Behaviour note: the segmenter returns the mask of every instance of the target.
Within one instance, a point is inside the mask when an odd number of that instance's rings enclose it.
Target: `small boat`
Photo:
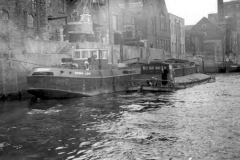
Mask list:
[[[123,91],[127,91],[126,90],[127,85],[130,80],[134,79],[135,76],[140,74],[140,63],[144,63],[137,59],[133,62],[126,65],[126,63],[120,63],[117,65],[109,65],[107,60],[108,54],[108,50],[104,49],[78,49],[73,51],[73,58],[68,58],[62,59],[62,63],[58,65],[52,67],[48,67],[34,68],[31,72],[27,79],[28,88],[27,91],[31,94],[38,98],[47,99],[85,97],[93,96],[101,94]]]
[[[220,73],[224,73],[239,72],[240,71],[239,68],[240,67],[236,64],[232,62],[226,62],[228,63],[221,64],[219,67],[219,71]]]
[[[141,66],[141,73],[140,75],[136,75],[134,79],[130,81],[129,85],[127,89],[128,92],[134,91],[138,91],[143,92],[141,91],[162,92],[170,92],[189,87],[193,86],[200,83],[214,81],[215,77],[212,76],[207,74],[199,73],[198,71],[198,67],[194,62],[190,62],[185,60],[173,59],[168,60],[163,62],[159,61],[153,61],[148,64],[145,64]]]
[[[238,65],[234,64],[233,64],[226,66],[226,73],[237,72],[239,71],[239,69]]]

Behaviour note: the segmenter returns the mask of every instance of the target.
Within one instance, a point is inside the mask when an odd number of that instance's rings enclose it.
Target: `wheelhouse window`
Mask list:
[[[79,59],[80,57],[80,51],[75,51],[74,54],[73,58],[75,59]]]
[[[108,59],[108,50],[100,50],[84,49],[77,49],[79,50],[75,50],[72,55],[73,59],[76,59],[81,60],[79,59],[85,60],[89,58],[102,59]]]
[[[81,54],[80,58],[83,59],[87,59],[88,57],[88,51],[81,51]]]
[[[94,51],[90,51],[90,55],[91,57],[95,57],[97,59],[98,58],[97,51],[95,49]]]
[[[149,70],[154,70],[154,66],[149,66]]]
[[[108,51],[106,50],[101,50],[100,49],[99,54],[100,59],[108,59]]]
[[[148,70],[148,66],[143,66],[143,70],[146,71]]]

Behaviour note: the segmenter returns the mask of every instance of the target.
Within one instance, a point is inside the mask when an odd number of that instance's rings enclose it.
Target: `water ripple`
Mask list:
[[[61,100],[40,101],[35,104],[31,104],[27,102],[13,103],[4,103],[0,108],[0,159],[43,159],[94,160],[160,160],[201,160],[240,159],[240,85],[240,74],[233,74],[221,75],[217,75],[216,82],[192,87],[184,90],[180,90],[173,93],[136,93],[128,94],[122,93],[110,95],[103,95],[94,97],[77,99]]]

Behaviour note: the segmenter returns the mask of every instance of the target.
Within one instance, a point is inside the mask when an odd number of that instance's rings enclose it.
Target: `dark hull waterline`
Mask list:
[[[33,95],[38,98],[45,99],[59,99],[74,98],[89,97],[92,95],[81,93],[73,92],[61,90],[52,89],[40,88],[34,88],[32,89],[28,89],[27,92]]]

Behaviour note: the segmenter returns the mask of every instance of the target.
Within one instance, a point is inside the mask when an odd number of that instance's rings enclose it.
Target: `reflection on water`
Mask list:
[[[101,159],[116,160],[140,160],[144,159],[153,160],[187,159],[198,160],[240,159],[240,75],[236,74],[229,74],[227,75],[217,75],[217,82],[201,85],[171,93],[162,93],[157,94],[147,93],[143,94],[139,93],[105,95],[87,98],[62,100],[56,100],[40,101],[33,103],[27,101],[23,102],[0,103],[0,159],[28,160],[57,159],[62,159],[75,160],[86,159],[97,160]]]

